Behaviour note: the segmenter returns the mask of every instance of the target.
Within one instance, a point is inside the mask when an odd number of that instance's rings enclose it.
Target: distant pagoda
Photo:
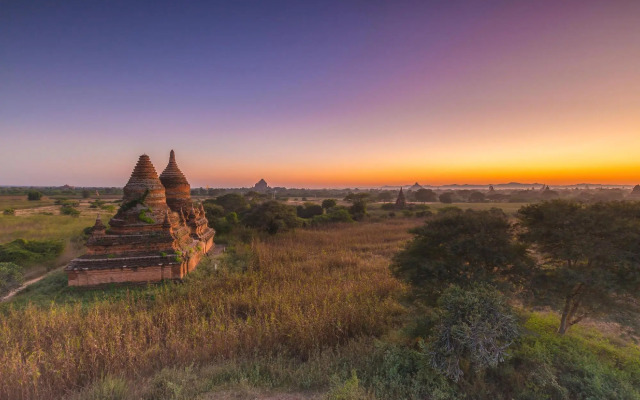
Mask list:
[[[633,200],[640,200],[640,185],[636,185],[628,196],[628,198],[632,199]]]
[[[202,256],[213,247],[214,232],[208,225],[202,205],[192,203],[190,196],[190,186],[175,162],[175,154],[172,149],[168,166],[159,177],[147,154],[140,157],[124,190],[122,204],[115,216],[110,220],[108,230],[98,215],[87,244],[87,253],[71,261],[65,269],[70,286],[89,286],[109,283],[132,282],[153,282],[165,279],[181,279],[196,267]]]
[[[423,188],[418,182],[416,182],[408,189],[411,191],[415,191],[419,190]]]
[[[257,191],[258,192],[266,192],[269,188],[267,183],[264,179],[260,179],[260,181],[255,184],[253,188],[253,190]]]
[[[401,188],[396,201],[395,206],[398,209],[404,209],[406,206],[406,200],[403,191],[402,186]]]

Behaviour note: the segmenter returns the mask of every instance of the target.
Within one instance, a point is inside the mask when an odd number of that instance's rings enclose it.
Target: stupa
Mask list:
[[[636,185],[628,196],[628,198],[632,199],[633,200],[640,200],[640,185]]]
[[[190,185],[178,167],[172,149],[168,166],[159,177],[147,154],[140,157],[123,191],[124,195],[121,207],[106,227],[98,215],[87,244],[87,253],[71,261],[65,269],[70,286],[90,286],[110,283],[133,282],[155,282],[167,279],[181,279],[196,267],[202,256],[213,247],[214,232],[208,225],[202,205],[192,203],[190,196]]]
[[[404,209],[406,206],[406,199],[404,195],[402,187],[401,187],[395,204],[396,208],[400,209]]]

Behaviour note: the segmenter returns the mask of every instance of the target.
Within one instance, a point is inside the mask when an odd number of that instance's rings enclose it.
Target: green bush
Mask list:
[[[15,215],[15,209],[11,208],[7,208],[3,210],[3,215]]]
[[[10,262],[0,262],[0,294],[5,292],[12,287],[17,286],[22,283],[24,279],[22,267],[14,263]]]
[[[63,205],[60,209],[61,216],[62,215],[68,215],[73,217],[77,217],[80,215],[80,211],[70,205]]]
[[[15,263],[24,267],[39,262],[55,260],[62,252],[64,248],[64,243],[60,241],[50,240],[45,240],[41,241],[35,240],[29,241],[22,239],[15,239],[17,240],[0,245],[0,262],[10,262]]]
[[[42,193],[38,191],[33,190],[28,192],[27,197],[29,201],[36,201],[41,200],[41,199],[43,195]]]
[[[518,336],[517,322],[510,308],[506,303],[504,297],[496,290],[487,286],[477,286],[468,291],[454,286],[445,291],[438,301],[439,309],[439,320],[432,337],[426,348],[430,358],[432,367],[454,381],[458,381],[464,374],[462,364],[467,369],[472,368],[476,371],[481,371],[490,367],[495,367],[506,359],[508,355],[507,350]]]

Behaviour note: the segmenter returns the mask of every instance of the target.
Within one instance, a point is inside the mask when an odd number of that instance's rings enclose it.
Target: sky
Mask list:
[[[140,154],[148,153],[159,174],[167,164],[170,149],[175,149],[178,163],[193,187],[250,187],[262,177],[272,186],[301,187],[363,187],[405,184],[484,184],[516,181],[555,184],[589,183],[640,184],[640,1],[546,1],[374,1],[243,1],[216,2],[0,0],[0,185],[124,186]]]

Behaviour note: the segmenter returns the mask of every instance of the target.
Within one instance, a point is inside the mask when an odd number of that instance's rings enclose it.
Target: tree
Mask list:
[[[324,210],[321,205],[313,203],[308,202],[303,204],[296,207],[298,217],[307,219],[312,218],[317,215],[322,215]]]
[[[429,345],[426,349],[429,355],[432,367],[454,381],[458,381],[464,374],[460,361],[477,371],[496,366],[508,357],[507,349],[518,336],[517,321],[510,308],[506,303],[504,298],[496,289],[482,285],[477,285],[468,290],[464,290],[457,286],[453,286],[446,290],[438,301],[438,322],[436,326]]]
[[[322,201],[321,207],[325,210],[327,210],[336,207],[337,203],[338,202],[334,199],[326,199]]]
[[[386,190],[385,191],[381,191],[377,196],[377,200],[386,203],[391,201],[394,199],[394,195],[393,192]]]
[[[441,194],[440,193],[439,198],[440,202],[447,204],[451,204],[453,201],[453,194],[450,192],[446,192]]]
[[[274,200],[270,200],[258,205],[254,206],[245,217],[243,222],[248,226],[263,230],[270,234],[274,234],[301,226],[301,220],[297,217],[295,208]]]
[[[219,205],[223,207],[226,212],[234,212],[239,213],[246,210],[248,206],[246,199],[241,195],[237,193],[230,193],[221,196],[215,199],[214,203]]]
[[[613,202],[588,205],[564,200],[555,201],[525,206],[517,212],[523,232],[520,236],[524,242],[529,243],[544,257],[545,268],[541,268],[533,287],[548,296],[556,295],[563,302],[561,321],[557,332],[563,334],[572,326],[584,319],[591,312],[595,312],[611,299],[611,294],[637,293],[640,288],[640,203],[630,202]]]
[[[512,227],[503,211],[496,209],[479,211],[451,208],[428,219],[424,225],[413,230],[415,237],[406,245],[405,249],[396,255],[391,267],[394,275],[412,284],[418,292],[437,297],[446,286],[453,283],[467,288],[472,282],[490,282],[507,285],[521,282],[526,276],[530,265],[525,246],[515,241]]]
[[[43,195],[42,193],[38,191],[32,190],[33,191],[29,191],[27,195],[29,201],[37,201],[41,199]]]
[[[423,202],[433,202],[437,201],[437,197],[435,192],[433,190],[429,189],[420,189],[415,192],[415,195],[416,201]]]
[[[485,196],[482,192],[474,191],[469,196],[469,202],[475,203],[484,202],[485,200]]]
[[[354,220],[362,220],[367,214],[367,204],[371,199],[370,193],[349,193],[344,200],[352,203],[352,205],[348,210]]]
[[[83,189],[82,192],[82,197],[85,199],[89,198],[91,195],[91,191],[87,189]]]

